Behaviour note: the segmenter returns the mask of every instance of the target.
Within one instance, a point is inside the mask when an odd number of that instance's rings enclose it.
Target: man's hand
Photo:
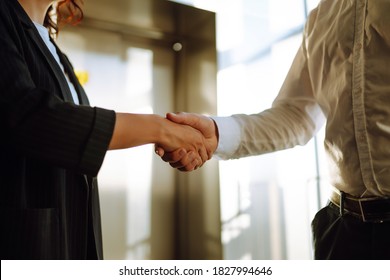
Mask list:
[[[212,159],[211,158],[217,147],[218,143],[218,130],[216,125],[212,119],[206,116],[200,114],[188,113],[180,113],[176,114],[172,113],[168,113],[166,118],[178,124],[187,125],[192,127],[200,131],[205,139],[205,145],[207,153],[208,159]],[[169,152],[158,146],[156,146],[156,152],[164,161],[169,163],[173,167],[178,169],[182,171],[190,171],[199,168],[205,163],[205,159],[201,164],[194,165],[197,161],[194,161],[194,153],[192,152],[187,153],[184,149],[178,149],[174,151]]]

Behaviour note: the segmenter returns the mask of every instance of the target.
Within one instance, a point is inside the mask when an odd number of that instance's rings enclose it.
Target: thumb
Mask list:
[[[198,122],[198,118],[196,115],[183,112],[179,112],[181,113],[167,113],[166,117],[171,121],[175,122],[175,123],[187,125],[195,127]]]

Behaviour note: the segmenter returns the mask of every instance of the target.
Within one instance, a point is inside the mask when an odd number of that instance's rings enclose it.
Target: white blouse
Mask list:
[[[51,42],[49,33],[47,29],[47,28],[42,25],[35,22],[34,23],[41,37],[51,53],[55,59],[62,70],[62,72],[63,72],[70,89],[73,99],[75,104],[79,105],[79,99],[77,93],[73,84],[70,80],[67,74],[65,73],[64,68],[56,51],[56,48],[52,42]]]

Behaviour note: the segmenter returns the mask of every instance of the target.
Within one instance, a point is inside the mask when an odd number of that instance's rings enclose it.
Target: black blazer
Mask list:
[[[78,106],[73,103],[70,91],[63,73],[44,43],[34,25],[17,0],[0,0],[0,127],[1,131],[0,144],[2,148],[0,161],[1,237],[1,259],[99,259],[103,258],[99,202],[96,176],[102,164],[115,125],[115,111],[89,107],[87,97],[77,80],[68,59],[57,49],[63,65],[75,87],[82,105]]]

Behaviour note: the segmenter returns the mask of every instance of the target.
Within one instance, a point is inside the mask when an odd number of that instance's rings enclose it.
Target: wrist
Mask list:
[[[153,143],[159,146],[164,147],[168,146],[171,140],[170,137],[172,133],[169,128],[169,123],[170,121],[161,116],[157,115],[153,115],[153,118],[152,123],[156,126],[155,133],[152,134],[153,139],[152,142]]]

